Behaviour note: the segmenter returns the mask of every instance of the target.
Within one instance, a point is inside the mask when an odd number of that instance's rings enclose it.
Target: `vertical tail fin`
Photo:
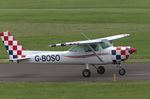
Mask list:
[[[22,45],[21,46],[18,42],[13,36],[10,32],[0,32],[0,36],[6,49],[9,56],[9,59],[12,60],[17,59],[21,59],[26,57],[23,53],[24,49],[25,50]]]

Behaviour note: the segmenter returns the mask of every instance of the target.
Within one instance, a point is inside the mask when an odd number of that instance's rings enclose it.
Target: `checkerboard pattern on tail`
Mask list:
[[[130,54],[129,49],[131,48],[127,47],[115,47],[112,51],[112,55],[113,63],[116,64],[129,58]]]
[[[2,32],[1,31],[0,36],[4,44],[8,54],[9,54],[9,59],[11,60],[21,58],[25,58],[26,57],[23,53],[24,49],[25,50],[22,46],[22,44],[21,46],[18,42],[13,36],[10,32]]]

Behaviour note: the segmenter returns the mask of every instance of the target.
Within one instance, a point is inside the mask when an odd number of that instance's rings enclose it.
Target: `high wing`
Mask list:
[[[53,44],[49,45],[49,47],[53,47],[62,46],[77,45],[91,44],[102,42],[105,40],[111,41],[121,38],[126,37],[131,35],[129,34],[121,34],[119,35],[111,36],[97,39],[89,40],[79,41],[69,42],[63,43]]]

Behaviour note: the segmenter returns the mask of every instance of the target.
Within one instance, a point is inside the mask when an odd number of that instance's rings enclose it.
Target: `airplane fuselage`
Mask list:
[[[113,63],[112,58],[111,49],[109,48],[107,49],[106,49],[102,51],[98,51],[96,52],[99,57],[103,60],[102,62],[91,52],[79,52],[63,51],[24,51],[22,52],[28,56],[25,57],[29,57],[31,58],[27,60],[23,60],[22,62],[35,63],[42,63],[59,64],[104,64]]]

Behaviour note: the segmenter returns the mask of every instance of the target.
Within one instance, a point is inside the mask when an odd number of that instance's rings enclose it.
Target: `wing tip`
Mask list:
[[[124,37],[129,36],[130,36],[130,34],[123,34],[123,36],[126,36]]]
[[[56,47],[56,44],[51,44],[53,45],[49,45],[49,47]]]

